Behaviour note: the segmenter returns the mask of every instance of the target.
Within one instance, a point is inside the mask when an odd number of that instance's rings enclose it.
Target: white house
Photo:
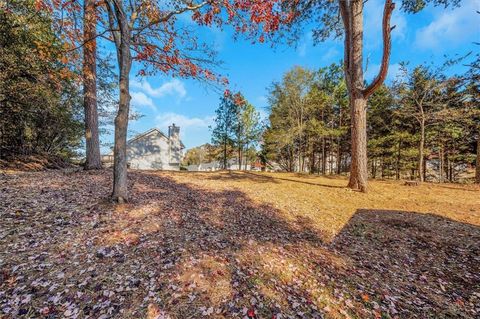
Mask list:
[[[169,127],[168,136],[156,128],[151,129],[143,133],[138,135],[127,141],[127,159],[129,167],[133,169],[152,170],[179,170],[181,161],[183,157],[183,151],[185,147],[179,137],[180,128],[174,124]],[[113,153],[102,157],[106,165],[113,164]]]
[[[223,163],[220,161],[214,161],[212,162],[207,163],[203,163],[196,165],[191,165],[187,166],[187,170],[190,171],[213,171],[222,170],[223,168]],[[253,169],[251,165],[252,164],[248,164],[246,169],[244,164],[243,162],[241,169],[239,166],[238,162],[238,158],[234,157],[227,160],[227,165],[226,169],[229,170],[249,170]]]

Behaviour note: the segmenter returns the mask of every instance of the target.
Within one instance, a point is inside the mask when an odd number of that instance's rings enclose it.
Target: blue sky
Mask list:
[[[283,45],[272,48],[269,43],[251,45],[251,41],[240,39],[234,41],[227,26],[224,31],[213,29],[200,29],[201,37],[218,51],[218,57],[223,63],[221,73],[228,76],[231,90],[240,90],[252,104],[266,117],[268,87],[274,81],[278,81],[286,71],[297,65],[315,69],[340,61],[343,56],[343,45],[341,40],[332,40],[313,46],[310,35],[310,30],[306,30],[304,35],[296,48]],[[464,0],[462,7],[453,10],[429,6],[417,15],[409,15],[402,12],[397,7],[392,18],[392,25],[396,25],[392,35],[392,53],[388,77],[388,82],[394,78],[402,61],[410,61],[410,66],[427,63],[441,64],[445,59],[445,55],[452,57],[456,54],[462,54],[479,49],[472,42],[480,42],[480,15],[476,13],[480,8],[480,0]],[[205,87],[193,80],[172,78],[159,76],[132,79],[131,92],[133,109],[144,115],[141,119],[129,123],[129,137],[155,127],[160,129],[166,133],[169,124],[174,123],[181,128],[181,137],[187,149],[210,141],[210,129],[220,97],[219,92]],[[381,25],[383,0],[367,0],[365,15],[365,59],[369,61],[365,79],[371,80],[378,70],[382,52]],[[112,136],[102,136],[102,141],[108,142],[112,141]],[[458,66],[450,72],[461,72],[462,67]],[[134,66],[132,76],[138,70]]]

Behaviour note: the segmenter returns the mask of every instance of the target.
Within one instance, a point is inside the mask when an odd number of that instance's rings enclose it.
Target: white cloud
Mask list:
[[[418,30],[416,34],[415,46],[421,49],[438,49],[445,51],[460,44],[467,42],[472,42],[479,39],[480,31],[480,16],[477,12],[480,8],[480,2],[477,0],[465,0],[460,7],[453,10],[449,9],[434,9],[435,18],[430,24],[425,27]]]
[[[268,97],[263,95],[262,96],[258,96],[256,100],[257,102],[258,103],[262,105],[260,106],[263,106],[267,104],[268,102]]]
[[[159,114],[156,118],[156,124],[161,128],[165,128],[173,123],[180,127],[184,129],[193,129],[208,128],[213,122],[214,116],[207,116],[202,118],[196,117],[188,117],[184,115],[176,113],[170,112]]]
[[[153,109],[155,109],[155,104],[154,106],[153,100],[143,93],[141,92],[131,92],[131,104],[136,107],[148,106],[149,107]]]
[[[203,144],[210,141],[211,138],[209,126],[213,124],[214,116],[196,117],[189,117],[182,114],[167,112],[158,115],[155,119],[156,126],[164,132],[168,132],[168,128],[172,123],[180,127],[180,135],[187,148]]]
[[[296,49],[298,56],[303,58],[304,57],[307,55],[308,48],[313,42],[313,34],[312,32],[308,32],[304,34],[301,40]]]
[[[332,62],[332,60],[339,59],[340,57],[340,52],[332,43],[332,46],[322,55],[321,60],[327,62]],[[342,57],[343,59],[343,56]]]
[[[173,79],[164,83],[160,86],[156,88],[152,87],[149,82],[145,81],[140,82],[138,81],[132,81],[131,86],[138,89],[142,91],[149,96],[156,97],[160,98],[169,95],[175,95],[181,99],[186,97],[187,93],[184,83],[177,79]]]
[[[383,8],[384,0],[369,0],[365,5],[365,26],[364,26],[366,42],[367,47],[371,49],[375,49],[383,45],[382,41],[382,30]],[[392,32],[392,39],[399,41],[404,40],[407,27],[407,21],[404,13],[398,8],[396,8],[393,13],[391,19],[391,26],[395,26],[395,28]]]
[[[364,75],[365,79],[369,82],[371,82],[378,73],[380,69],[380,64],[372,64],[374,65],[369,65],[367,70]],[[394,64],[390,64],[389,66],[387,75],[386,80],[387,82],[395,80],[400,71],[400,64],[396,63]]]

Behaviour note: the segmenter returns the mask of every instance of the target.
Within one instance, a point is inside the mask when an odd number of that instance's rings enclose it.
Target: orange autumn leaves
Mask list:
[[[295,16],[295,12],[286,11],[282,8],[283,0],[268,0],[264,1],[242,0],[218,0],[201,3],[172,2],[172,6],[165,6],[164,2],[151,0],[153,1],[133,1],[128,7],[132,8],[130,13],[132,22],[132,40],[131,46],[134,60],[139,62],[143,65],[139,70],[137,74],[141,76],[152,75],[158,72],[175,76],[194,78],[209,82],[215,82],[224,86],[228,85],[228,79],[213,70],[218,63],[215,59],[215,52],[211,51],[206,44],[200,43],[199,35],[178,25],[178,15],[190,12],[191,21],[199,25],[221,27],[226,24],[231,25],[235,34],[244,34],[249,38],[262,43],[273,36],[282,24],[287,24],[292,21]],[[69,62],[80,66],[81,50],[76,50],[81,47],[84,40],[81,28],[82,7],[76,2],[69,0],[35,0],[35,7],[40,11],[48,12],[52,17],[52,22],[58,31],[58,35],[68,48],[65,50],[70,53],[66,56],[67,62],[63,56],[61,63]],[[106,39],[113,40],[106,27],[102,25],[102,16],[106,15],[103,2],[99,1],[97,6],[98,26],[97,30]],[[181,12],[173,14],[171,18],[163,19],[176,11]]]

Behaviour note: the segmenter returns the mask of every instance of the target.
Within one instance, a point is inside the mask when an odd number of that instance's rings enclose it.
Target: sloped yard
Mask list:
[[[454,317],[477,318],[480,314],[480,187],[470,186],[426,184],[412,188],[395,182],[372,182],[370,194],[361,194],[344,188],[346,181],[342,179],[280,174],[224,172],[208,173],[131,172],[131,202],[121,206],[112,205],[108,200],[111,172],[71,172],[52,171],[31,173],[5,173],[0,176],[0,318],[346,318],[431,318]]]

